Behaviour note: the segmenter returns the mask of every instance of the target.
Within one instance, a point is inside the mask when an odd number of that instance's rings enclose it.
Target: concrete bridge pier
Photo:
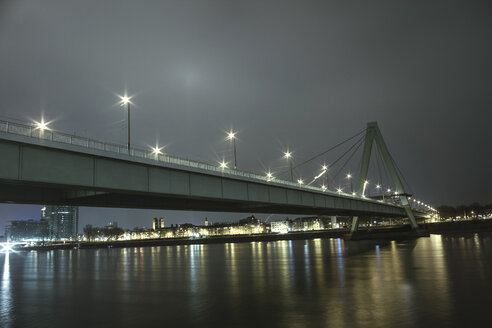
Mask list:
[[[352,220],[351,231],[350,229],[350,234],[352,234],[358,231],[359,223],[359,218],[358,216],[354,216]]]

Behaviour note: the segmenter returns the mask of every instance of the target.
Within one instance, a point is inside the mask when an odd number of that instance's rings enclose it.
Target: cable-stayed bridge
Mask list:
[[[295,165],[290,161],[291,180],[280,179],[271,173],[259,174],[228,168],[224,163],[213,165],[163,154],[157,149],[147,150],[108,143],[55,131],[43,126],[29,125],[0,121],[0,202],[9,203],[52,204],[66,204],[78,206],[90,206],[231,212],[354,216],[352,230],[357,230],[359,217],[407,217],[412,227],[417,228],[415,216],[421,217],[431,215],[433,208],[418,201],[410,201],[401,179],[401,175],[386,146],[376,123],[369,123],[367,129],[329,149],[335,149],[356,140],[330,167],[337,163],[348,162],[359,148],[364,145],[357,186],[349,191],[328,186],[328,166],[323,165],[321,172],[314,172],[312,181],[295,180],[294,172],[299,167],[320,157],[320,155]],[[371,155],[374,142],[377,146],[381,159],[394,186],[379,195],[370,195],[367,186]],[[318,180],[326,181],[320,186]]]

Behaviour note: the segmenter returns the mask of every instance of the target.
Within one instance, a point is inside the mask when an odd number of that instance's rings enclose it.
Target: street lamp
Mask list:
[[[34,121],[35,127],[34,125],[34,130],[39,130],[39,134],[38,136],[39,138],[43,138],[44,134],[44,131],[47,130],[49,131],[50,129],[48,126],[50,122],[45,122],[43,118],[42,118],[40,122]],[[32,135],[33,129],[31,129],[31,137]]]
[[[160,147],[157,145],[154,147],[152,147],[152,154],[154,154],[157,160],[160,154],[162,154],[162,153],[161,149],[164,147]]]
[[[292,153],[290,151],[286,151],[284,154],[284,158],[288,159],[290,170],[291,181],[293,182],[294,180],[293,174],[292,159]]]
[[[351,177],[352,179],[352,176],[349,172],[346,176],[346,178],[349,180],[350,184],[351,190],[353,193],[353,187]]]
[[[327,172],[328,170],[328,166],[325,164],[326,165],[322,165],[322,173],[321,173],[323,176],[323,185],[328,185],[328,176]]]
[[[267,176],[267,181],[270,181],[274,178],[272,173],[269,171],[268,173],[267,171],[266,178]]]
[[[48,125],[49,123],[48,122],[44,122],[43,118],[40,122],[35,122],[36,126],[36,129],[38,129],[42,131],[47,130],[49,130]]]
[[[233,132],[232,130],[227,133],[227,139],[232,141],[233,142],[233,146],[234,164],[234,169],[237,169],[237,165],[236,148],[236,132]]]
[[[121,100],[121,104],[122,106],[127,105],[128,121],[128,144],[127,142],[128,153],[130,156],[130,134],[131,130],[130,121],[130,105],[131,101],[130,100],[131,98],[126,95],[122,96],[120,96]]]
[[[223,161],[219,163],[220,168],[223,169],[228,168],[227,164],[223,159]]]
[[[379,190],[382,188],[380,184],[377,184],[376,187],[377,191],[378,190],[377,194],[379,197]],[[384,203],[384,191],[382,194],[382,200]]]

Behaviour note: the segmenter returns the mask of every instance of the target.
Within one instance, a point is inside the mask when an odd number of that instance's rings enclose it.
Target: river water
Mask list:
[[[402,242],[346,241],[336,239],[243,243],[88,250],[0,253],[0,327],[280,327],[465,327],[488,326],[492,320],[492,233],[433,236]]]

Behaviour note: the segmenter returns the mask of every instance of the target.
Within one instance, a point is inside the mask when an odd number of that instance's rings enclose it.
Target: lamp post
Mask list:
[[[322,165],[323,182],[323,186],[325,186],[324,190],[328,189],[329,185],[328,184],[328,175],[327,170],[328,172],[328,167],[325,163],[325,165]]]
[[[287,150],[284,154],[284,158],[288,159],[290,170],[291,181],[294,182],[293,172],[292,159],[292,153],[288,151]]]
[[[159,159],[159,155],[163,154],[162,153],[161,149],[164,147],[159,147],[157,143],[155,147],[152,147],[152,152],[155,156],[156,161],[157,160]]]
[[[228,132],[227,139],[232,141],[233,142],[233,146],[234,164],[234,169],[237,169],[237,164],[236,147],[236,132],[233,132],[232,130]]]
[[[348,179],[350,183],[350,188],[352,193],[353,193],[353,189],[352,180],[351,181],[352,176],[349,172],[346,176],[347,180]]]
[[[40,130],[40,131],[44,131],[44,130],[48,129],[48,123],[44,122],[44,120],[41,120],[41,122],[36,122],[36,128]]]
[[[219,167],[223,170],[227,168],[228,168],[227,163],[227,161],[226,163],[223,159],[223,161],[219,163]]]
[[[34,122],[35,124],[35,129],[39,130],[39,138],[42,138],[45,130],[50,130],[48,126],[49,122],[45,122],[42,118],[40,122]],[[32,137],[32,128],[30,134]]]
[[[122,96],[121,99],[122,106],[127,105],[128,123],[128,141],[127,143],[128,153],[130,156],[130,138],[131,134],[130,113],[130,103],[131,103],[130,99],[131,98],[126,95],[124,96]]]

